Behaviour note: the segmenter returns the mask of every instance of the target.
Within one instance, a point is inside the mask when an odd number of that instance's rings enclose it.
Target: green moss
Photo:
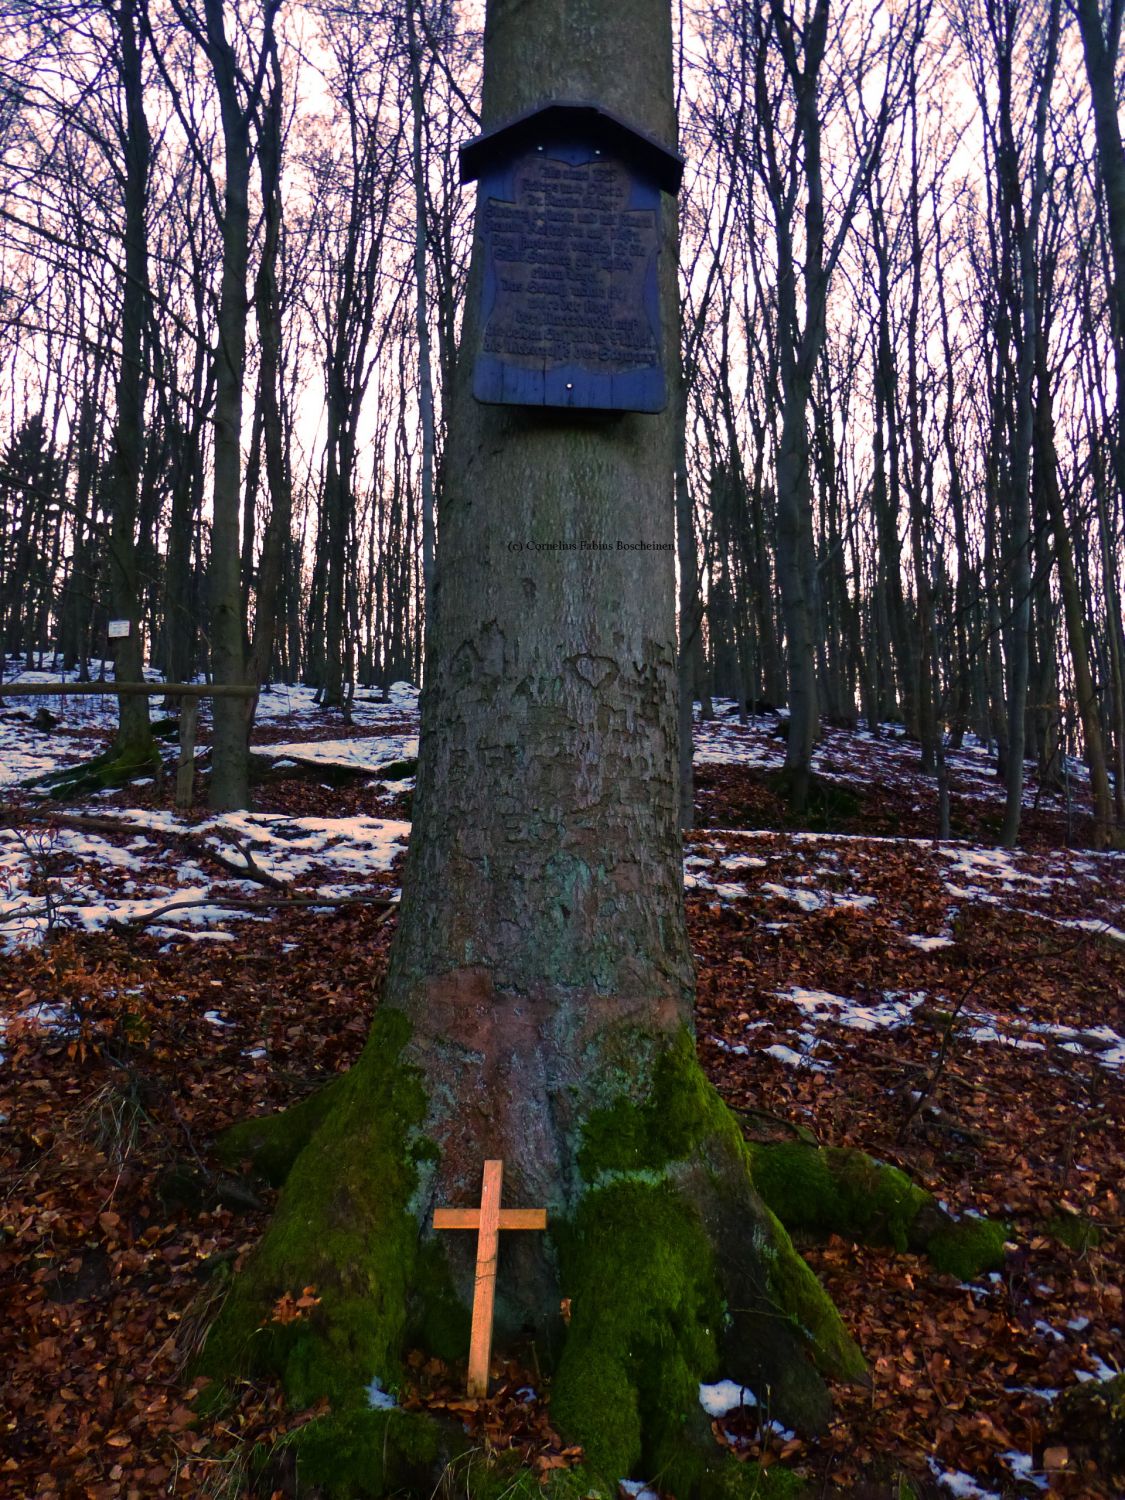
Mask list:
[[[592,1183],[607,1174],[662,1171],[670,1162],[687,1158],[705,1141],[725,1141],[739,1151],[744,1149],[738,1124],[700,1068],[692,1036],[685,1028],[648,1068],[635,1070],[629,1093],[622,1092],[609,1107],[593,1112],[585,1124],[577,1162],[585,1180]]]
[[[595,1476],[584,1465],[572,1469],[552,1471],[541,1480],[534,1471],[519,1466],[518,1455],[507,1452],[496,1454],[481,1453],[477,1450],[465,1456],[464,1460],[450,1465],[437,1492],[438,1496],[461,1500],[616,1500],[619,1490],[615,1482],[611,1487]]]
[[[826,1374],[843,1381],[862,1382],[867,1378],[866,1364],[858,1347],[844,1326],[835,1305],[808,1264],[794,1247],[784,1227],[772,1214],[772,1234],[756,1247],[766,1264],[768,1288],[776,1306],[803,1335],[818,1368]]]
[[[927,1256],[938,1271],[949,1273],[961,1280],[969,1280],[984,1271],[996,1269],[1003,1264],[1005,1242],[1008,1238],[1008,1228],[1005,1224],[981,1218],[968,1218],[946,1225],[928,1238],[925,1249]]]
[[[909,1249],[927,1255],[937,1269],[967,1279],[1001,1264],[1009,1228],[1001,1222],[972,1218],[952,1222],[929,1193],[916,1186],[902,1171],[851,1148],[814,1148],[798,1141],[753,1147],[753,1179],[758,1191],[788,1229],[805,1231],[824,1237],[833,1233],[875,1244],[889,1244],[901,1252]]]
[[[418,1246],[409,1306],[408,1342],[451,1363],[467,1358],[471,1329],[471,1313],[457,1295],[444,1251],[436,1240],[431,1239]]]
[[[701,1488],[701,1500],[795,1500],[810,1493],[803,1480],[787,1469],[774,1465],[764,1469],[756,1464],[726,1460],[708,1473]]]
[[[295,1105],[281,1112],[240,1121],[216,1139],[215,1152],[228,1168],[234,1169],[243,1161],[249,1160],[257,1174],[276,1187],[285,1181],[293,1164],[340,1096],[344,1077],[340,1076],[319,1088]]]
[[[419,1237],[409,1205],[419,1182],[419,1161],[428,1153],[411,1147],[426,1113],[426,1099],[417,1071],[399,1060],[410,1026],[400,1012],[380,1011],[360,1060],[334,1088],[334,1103],[291,1169],[269,1231],[233,1284],[231,1293],[209,1336],[198,1369],[220,1380],[245,1371],[268,1371],[281,1375],[290,1401],[300,1408],[326,1396],[338,1412],[360,1402],[373,1375],[392,1383],[398,1374]],[[295,1298],[310,1284],[321,1301],[308,1315],[283,1323],[270,1316],[277,1300],[286,1294]]]
[[[408,758],[389,763],[378,767],[376,773],[380,779],[395,781],[406,779],[417,774],[417,758]]]
[[[1059,1214],[1048,1220],[1045,1226],[1046,1232],[1077,1253],[1082,1254],[1089,1248],[1098,1246],[1101,1241],[1101,1233],[1097,1225],[1085,1216],[1078,1214]]]
[[[698,1216],[671,1187],[637,1182],[613,1184],[586,1194],[572,1222],[557,1231],[564,1294],[572,1297],[572,1323],[553,1386],[552,1415],[562,1431],[584,1447],[589,1467],[608,1482],[629,1474],[645,1460],[662,1471],[679,1457],[699,1417],[698,1382],[714,1372],[723,1311],[708,1237]]]
[[[879,1162],[857,1149],[817,1148],[795,1141],[753,1148],[753,1181],[766,1202],[789,1229],[801,1229],[825,1236],[836,1233],[875,1243],[889,1243],[901,1252],[910,1247],[913,1227],[920,1211],[932,1200],[899,1169]]]
[[[585,1466],[551,1471],[541,1478],[536,1472],[523,1466],[519,1452],[512,1450],[493,1452],[474,1448],[449,1465],[435,1493],[444,1498],[462,1500],[616,1500],[618,1489],[616,1483],[611,1487],[593,1475]]]
[[[1125,1475],[1125,1374],[1119,1374],[1106,1381],[1089,1381],[1075,1385],[1064,1391],[1048,1416],[1048,1442],[1062,1440],[1070,1448],[1072,1459],[1092,1463],[1105,1477]]]
[[[628,1473],[623,1459],[640,1451],[663,1486],[681,1495],[701,1495],[716,1454],[699,1406],[697,1386],[723,1344],[723,1365],[742,1364],[740,1378],[771,1391],[790,1423],[815,1432],[827,1423],[830,1402],[817,1369],[842,1379],[864,1379],[865,1362],[832,1303],[782,1227],[752,1190],[750,1156],[737,1121],[703,1074],[687,1031],[653,1057],[640,1046],[631,1047],[632,1086],[587,1120],[578,1156],[581,1173],[595,1188],[582,1203],[583,1214],[630,1203],[621,1217],[621,1241],[577,1265],[564,1254],[564,1293],[587,1287],[584,1273],[612,1291],[604,1318],[618,1317],[625,1332],[598,1345],[595,1358],[582,1356],[583,1336],[572,1328],[563,1363],[581,1358],[583,1370],[597,1369],[596,1382],[565,1396],[564,1406],[575,1433],[597,1432],[592,1461],[601,1473],[612,1456],[616,1474]],[[685,1349],[683,1321],[657,1339],[646,1325],[645,1298],[655,1295],[653,1316],[658,1327],[680,1292],[666,1289],[686,1274],[700,1278],[696,1296],[708,1347]],[[638,1344],[661,1347],[639,1387],[636,1362],[621,1352]],[[693,1247],[682,1263],[667,1253],[666,1233],[682,1250],[690,1224]],[[621,1287],[637,1288],[638,1307],[618,1295]],[[611,1186],[636,1199],[608,1197]],[[615,1269],[598,1271],[599,1254]]]
[[[728,1319],[708,1229],[677,1182],[641,1179],[615,1181],[587,1193],[574,1220],[557,1232],[564,1294],[572,1295],[572,1323],[553,1387],[551,1411],[561,1431],[584,1447],[587,1464],[611,1489],[616,1476],[646,1475],[682,1500],[719,1500],[796,1495],[802,1486],[791,1475],[739,1465],[716,1450],[699,1399],[699,1383],[718,1372],[720,1341]],[[828,1363],[845,1378],[864,1374],[864,1362],[810,1268],[797,1256],[781,1226],[775,1224],[777,1242],[765,1257],[787,1313],[824,1347]]]
[[[53,800],[60,800],[80,794],[123,786],[140,777],[157,774],[162,769],[159,749],[150,741],[147,745],[119,750],[115,747],[79,764],[31,778],[21,783],[26,788],[46,790]]]
[[[359,1500],[391,1494],[428,1495],[432,1489],[431,1473],[439,1455],[439,1430],[434,1422],[423,1415],[393,1410],[370,1410],[356,1409],[317,1418],[287,1435],[283,1445],[294,1454],[299,1492],[312,1485],[327,1500]]]

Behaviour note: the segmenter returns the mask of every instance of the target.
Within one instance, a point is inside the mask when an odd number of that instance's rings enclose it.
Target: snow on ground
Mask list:
[[[924,992],[885,991],[880,1002],[866,1004],[822,991],[792,987],[778,993],[778,997],[796,1006],[814,1024],[825,1020],[857,1030],[874,1031],[883,1028],[896,1029],[910,1023],[914,1010],[925,998]]]
[[[805,1032],[803,1036],[807,1043],[806,1050],[800,1052],[782,1043],[774,1043],[764,1048],[764,1054],[771,1057],[788,1067],[822,1073],[829,1071],[830,1064],[815,1060],[809,1055],[816,1044],[816,1038]]]
[[[259,870],[292,886],[291,894],[335,899],[359,893],[377,877],[382,877],[406,846],[410,824],[374,818],[295,818],[282,814],[227,813],[194,826],[168,812],[125,810],[114,820],[136,827],[137,835],[123,844],[107,833],[69,828],[0,831],[0,945],[8,948],[39,940],[52,929],[70,927],[93,932],[114,923],[136,923],[159,916],[158,933],[186,937],[237,919],[268,920],[268,909],[247,912],[234,903],[264,899],[262,884],[230,875],[208,863],[207,848],[238,864],[249,855]],[[202,845],[198,857],[154,835],[159,831],[188,833]],[[394,894],[380,879],[380,894]]]
[[[929,1458],[927,1462],[938,1483],[960,1500],[1003,1500],[998,1492],[984,1488],[970,1476],[960,1471],[946,1469],[936,1460]]]
[[[699,1388],[699,1403],[710,1418],[719,1420],[744,1408],[758,1409],[760,1405],[754,1392],[732,1380],[726,1379],[710,1384],[701,1384]],[[775,1420],[770,1420],[763,1414],[757,1418],[761,1431],[773,1433],[786,1441],[792,1440],[795,1434]]]
[[[139,921],[174,903],[160,918],[161,930],[221,939],[231,920],[257,916],[228,903],[262,896],[262,889],[153,836],[181,826],[170,812],[116,809],[113,816],[137,826],[137,838],[125,839],[74,830],[0,833],[0,944],[32,941],[57,924],[94,930],[113,922]],[[767,910],[757,919],[771,931],[794,928],[829,911],[860,919],[886,899],[877,879],[881,848],[902,847],[908,841],[825,833],[780,833],[711,829],[694,835],[685,859],[685,889],[732,910],[771,902],[783,921]],[[1045,922],[1125,943],[1117,881],[1102,878],[1125,872],[1122,856],[1058,853],[1045,857],[956,842],[916,842],[927,850],[945,900],[944,919],[898,933],[905,950],[924,958],[953,946],[956,915],[973,905],[1006,907]],[[345,897],[375,879],[382,893],[394,894],[386,874],[409,838],[409,824],[371,817],[313,818],[259,813],[225,815],[193,826],[192,834],[236,862],[245,848],[261,870],[307,895]],[[320,708],[310,687],[273,685],[259,698],[254,748],[277,764],[343,765],[376,778],[387,764],[416,757],[418,690],[399,682],[386,694],[360,689],[353,702],[346,733],[324,736],[345,719]],[[103,747],[115,719],[115,700],[105,697],[16,700],[0,716],[0,787],[81,759]],[[780,991],[780,1014],[795,1018],[788,1037],[764,1049],[783,1066],[824,1071],[831,1063],[812,1052],[838,1028],[861,1031],[906,1025],[924,991],[910,990],[832,995],[816,991]],[[785,752],[776,714],[738,723],[734,704],[717,703],[718,717],[695,725],[697,763],[779,768]],[[1102,1036],[1014,1022],[982,1012],[965,1012],[963,1035],[976,1043],[1039,1051],[1049,1042],[1079,1052],[1096,1046],[1099,1064],[1116,1073],[1125,1068],[1125,1041],[1108,1026]],[[870,778],[871,762],[857,763],[857,742],[872,737],[828,730],[816,753],[818,774],[842,780]],[[880,777],[918,784],[917,749],[884,725],[878,748]],[[949,759],[960,778],[999,798],[987,750],[970,739]],[[52,682],[63,676],[47,661],[33,673],[9,660],[4,678]],[[38,733],[28,721],[40,705],[60,719],[55,731]]]
[[[766,882],[759,889],[775,897],[789,901],[809,913],[829,907],[847,907],[859,909],[874,906],[876,902],[875,896],[850,893],[839,894],[829,891],[815,891],[783,886],[773,882]],[[809,880],[816,877],[804,877]]]
[[[717,718],[696,722],[694,728],[694,764],[751,766],[761,769],[777,770],[783,766],[785,758],[785,741],[771,737],[779,722],[776,718],[751,719],[745,727],[728,719]]]
[[[260,726],[305,721],[314,724],[326,723],[326,711],[317,704],[315,689],[301,684],[272,684],[259,696],[256,721]],[[374,688],[358,688],[350,709],[351,720],[358,729],[376,727],[390,719],[418,713],[419,690],[409,683],[398,682],[391,685],[385,703],[379,690]]]
[[[308,741],[300,732],[345,722],[340,712],[323,710],[316,702],[314,689],[301,685],[272,684],[259,695],[252,747],[277,759],[287,755],[304,763],[353,764],[357,770],[377,769],[380,764],[416,755],[416,741],[400,732],[403,719],[417,719],[419,693],[412,685],[399,682],[390,686],[385,702],[378,689],[358,689],[350,710],[351,725],[366,738],[324,742]],[[0,711],[0,789],[73,765],[104,750],[116,724],[116,701],[112,692],[112,664],[92,661],[87,674],[91,680],[107,677],[105,695],[77,696],[8,697]],[[46,683],[78,681],[77,669],[65,672],[45,658],[43,667],[28,671],[22,662],[9,659],[3,666],[3,682]],[[258,743],[258,732],[273,735],[282,726],[294,730],[293,740],[286,745]],[[45,708],[58,722],[49,731],[35,729],[31,722],[39,708]],[[149,701],[152,718],[163,716],[159,697]],[[205,698],[201,706],[201,723],[207,726],[211,707]],[[396,730],[383,736],[385,754],[375,734],[387,724]],[[148,667],[145,680],[160,683],[161,674]],[[338,753],[325,753],[328,745]]]
[[[718,902],[750,931],[778,932],[772,913],[784,901],[796,944],[831,916],[875,924],[882,943],[902,942],[893,963],[896,988],[873,988],[868,980],[834,992],[795,985],[776,990],[768,1036],[742,1036],[735,1030],[708,1039],[722,1051],[744,1056],[752,1051],[789,1070],[825,1073],[847,1055],[847,1033],[897,1030],[911,1025],[920,1007],[947,1014],[961,990],[913,983],[913,970],[955,947],[954,923],[974,905],[1004,908],[1034,921],[1072,926],[1118,940],[1108,914],[1121,909],[1124,871],[1120,855],[1032,854],[921,840],[706,829],[692,834],[685,864],[686,894]],[[1113,1014],[1079,1030],[1066,1014],[1050,1019],[1017,1011],[998,1015],[980,1005],[968,1005],[957,1016],[959,1043],[1040,1053],[1067,1051],[1118,1077],[1125,1071],[1124,1029]],[[902,912],[894,871],[904,861],[915,873],[906,881],[933,895],[922,909],[935,930],[917,930],[917,909]],[[973,876],[971,888],[957,884],[950,871]],[[1082,909],[1107,913],[1101,917],[1060,915]],[[724,879],[736,870],[741,878],[737,886]],[[744,1029],[755,1032],[764,1023],[754,1020]]]
[[[259,753],[264,753],[276,762],[289,761],[312,765],[345,766],[356,771],[377,774],[387,766],[399,761],[416,758],[418,753],[418,737],[398,734],[384,734],[345,739],[280,743],[259,747]]]

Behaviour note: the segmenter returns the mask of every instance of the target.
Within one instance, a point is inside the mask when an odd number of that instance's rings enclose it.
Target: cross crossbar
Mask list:
[[[547,1223],[547,1209],[501,1209],[503,1161],[492,1159],[484,1163],[480,1208],[439,1208],[433,1213],[434,1230],[477,1229],[478,1237],[467,1390],[470,1397],[485,1397],[487,1393],[492,1338],[499,1230],[543,1230]]]
[[[498,1212],[497,1229],[526,1230],[541,1230],[546,1228],[547,1216],[545,1209],[502,1209]],[[480,1209],[439,1209],[434,1212],[433,1227],[438,1230],[478,1229],[480,1225]]]

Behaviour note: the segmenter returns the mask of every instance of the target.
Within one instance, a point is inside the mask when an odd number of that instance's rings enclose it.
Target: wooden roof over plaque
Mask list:
[[[658,278],[661,192],[676,193],[683,174],[683,159],[649,136],[594,104],[555,102],[520,116],[467,143],[460,151],[462,181],[479,180],[478,223],[486,255],[481,305],[481,342],[474,369],[474,394],[481,402],[643,412],[659,412],[667,403]]]

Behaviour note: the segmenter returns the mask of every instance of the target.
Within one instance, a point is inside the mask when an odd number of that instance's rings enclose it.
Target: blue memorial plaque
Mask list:
[[[667,402],[658,277],[661,230],[661,194],[680,160],[616,120],[607,132],[604,114],[587,107],[551,106],[463,150],[463,170],[479,178],[478,222],[485,258],[481,308],[481,341],[474,368],[474,394],[481,402],[644,412],[660,412]]]

